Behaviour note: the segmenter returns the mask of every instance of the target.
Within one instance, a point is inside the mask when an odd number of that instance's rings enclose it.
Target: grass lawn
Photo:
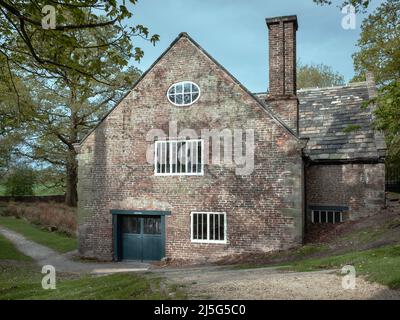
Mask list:
[[[18,251],[11,242],[1,235],[0,236],[0,260],[10,260],[25,261],[29,261],[32,259],[31,258]]]
[[[21,263],[15,264],[7,263],[0,261],[0,300],[29,299],[39,299],[43,300],[52,299],[69,299],[74,300],[79,299],[100,300],[123,299],[139,300],[140,299],[160,300],[171,299],[182,299],[186,298],[183,288],[167,284],[160,278],[155,278],[142,274],[132,273],[116,274],[104,276],[82,276],[63,274],[56,274],[56,289],[52,290],[44,290],[41,285],[42,276],[40,268],[32,263]]]
[[[182,287],[165,283],[163,278],[153,277],[143,274],[132,273],[116,274],[104,276],[93,276],[87,275],[83,276],[60,273],[56,273],[56,289],[52,290],[44,290],[41,285],[43,274],[41,274],[41,268],[31,261],[21,261],[22,258],[16,249],[11,246],[10,252],[6,259],[13,257],[19,261],[4,260],[0,259],[0,300],[6,300],[27,299],[31,300],[38,299],[42,300],[55,299],[66,299],[73,300],[82,299],[97,300],[126,299],[137,300],[142,299],[155,300],[178,299],[185,299],[186,295]],[[3,241],[0,245],[3,250]]]
[[[309,259],[293,262],[283,267],[283,268],[296,271],[310,271],[333,268],[339,268],[345,265],[352,265],[355,267],[357,275],[362,275],[366,276],[368,280],[377,282],[393,289],[400,289],[400,245],[392,245],[374,249],[348,253],[345,254],[316,259]]]
[[[22,219],[17,219],[13,217],[0,217],[0,225],[19,233],[23,235],[28,239],[38,243],[46,246],[61,253],[63,253],[77,249],[77,242],[76,238],[69,237],[63,234],[55,232],[50,232],[32,224]]]
[[[323,244],[308,244],[299,248],[283,251],[279,251],[268,253],[268,256],[270,260],[268,263],[257,262],[247,263],[241,263],[230,265],[225,268],[230,269],[243,269],[262,268],[271,266],[275,266],[284,264],[285,259],[289,258],[297,260],[304,259],[309,255],[320,253],[328,250],[327,246]]]
[[[0,300],[31,299],[147,299],[155,300],[176,299],[186,298],[183,288],[172,284],[168,284],[161,278],[144,274],[130,273],[118,274],[103,276],[97,276],[56,273],[56,290],[44,290],[41,285],[43,275],[40,267],[27,256],[21,253],[5,238],[0,235]],[[71,243],[71,239],[61,235],[41,230],[20,219],[5,217],[0,217],[0,224],[25,235],[33,240],[59,250],[67,251],[74,247],[75,242]]]

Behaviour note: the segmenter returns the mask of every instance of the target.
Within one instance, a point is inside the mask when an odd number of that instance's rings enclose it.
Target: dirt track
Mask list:
[[[400,291],[396,290],[391,290],[381,285],[368,282],[360,278],[356,278],[356,288],[353,290],[344,290],[342,287],[342,277],[334,270],[326,271],[294,273],[284,272],[271,268],[239,270],[230,270],[225,268],[205,267],[205,268],[169,271],[162,272],[171,282],[184,284],[189,293],[189,297],[193,299],[209,298],[214,299],[237,299],[241,300],[252,299],[369,299],[393,299],[400,300]]]

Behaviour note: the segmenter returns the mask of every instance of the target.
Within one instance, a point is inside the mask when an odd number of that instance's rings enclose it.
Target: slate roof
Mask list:
[[[383,156],[382,152],[385,148],[383,136],[379,133],[374,131],[371,125],[373,116],[371,108],[361,109],[362,102],[370,99],[367,82],[360,82],[338,87],[307,89],[298,90],[297,93],[299,100],[299,134],[301,138],[309,138],[305,153],[312,161],[332,161],[365,160],[374,161],[379,160]],[[350,125],[355,126],[359,129],[351,132],[344,131]],[[266,96],[266,93],[256,94],[259,99],[264,100]]]

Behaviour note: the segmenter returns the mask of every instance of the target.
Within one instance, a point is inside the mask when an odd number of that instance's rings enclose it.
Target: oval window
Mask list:
[[[168,90],[167,95],[169,101],[173,104],[177,106],[187,106],[192,104],[196,102],[200,95],[200,89],[198,85],[194,83],[189,81],[184,81],[186,82],[181,82],[173,84]]]

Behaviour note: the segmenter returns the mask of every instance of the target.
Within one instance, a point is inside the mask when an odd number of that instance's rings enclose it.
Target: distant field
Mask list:
[[[61,195],[65,193],[65,192],[62,187],[49,188],[42,184],[37,184],[39,185],[35,185],[34,190],[34,195],[40,196],[53,195]],[[6,190],[5,186],[0,184],[0,196],[5,196],[6,194]]]

